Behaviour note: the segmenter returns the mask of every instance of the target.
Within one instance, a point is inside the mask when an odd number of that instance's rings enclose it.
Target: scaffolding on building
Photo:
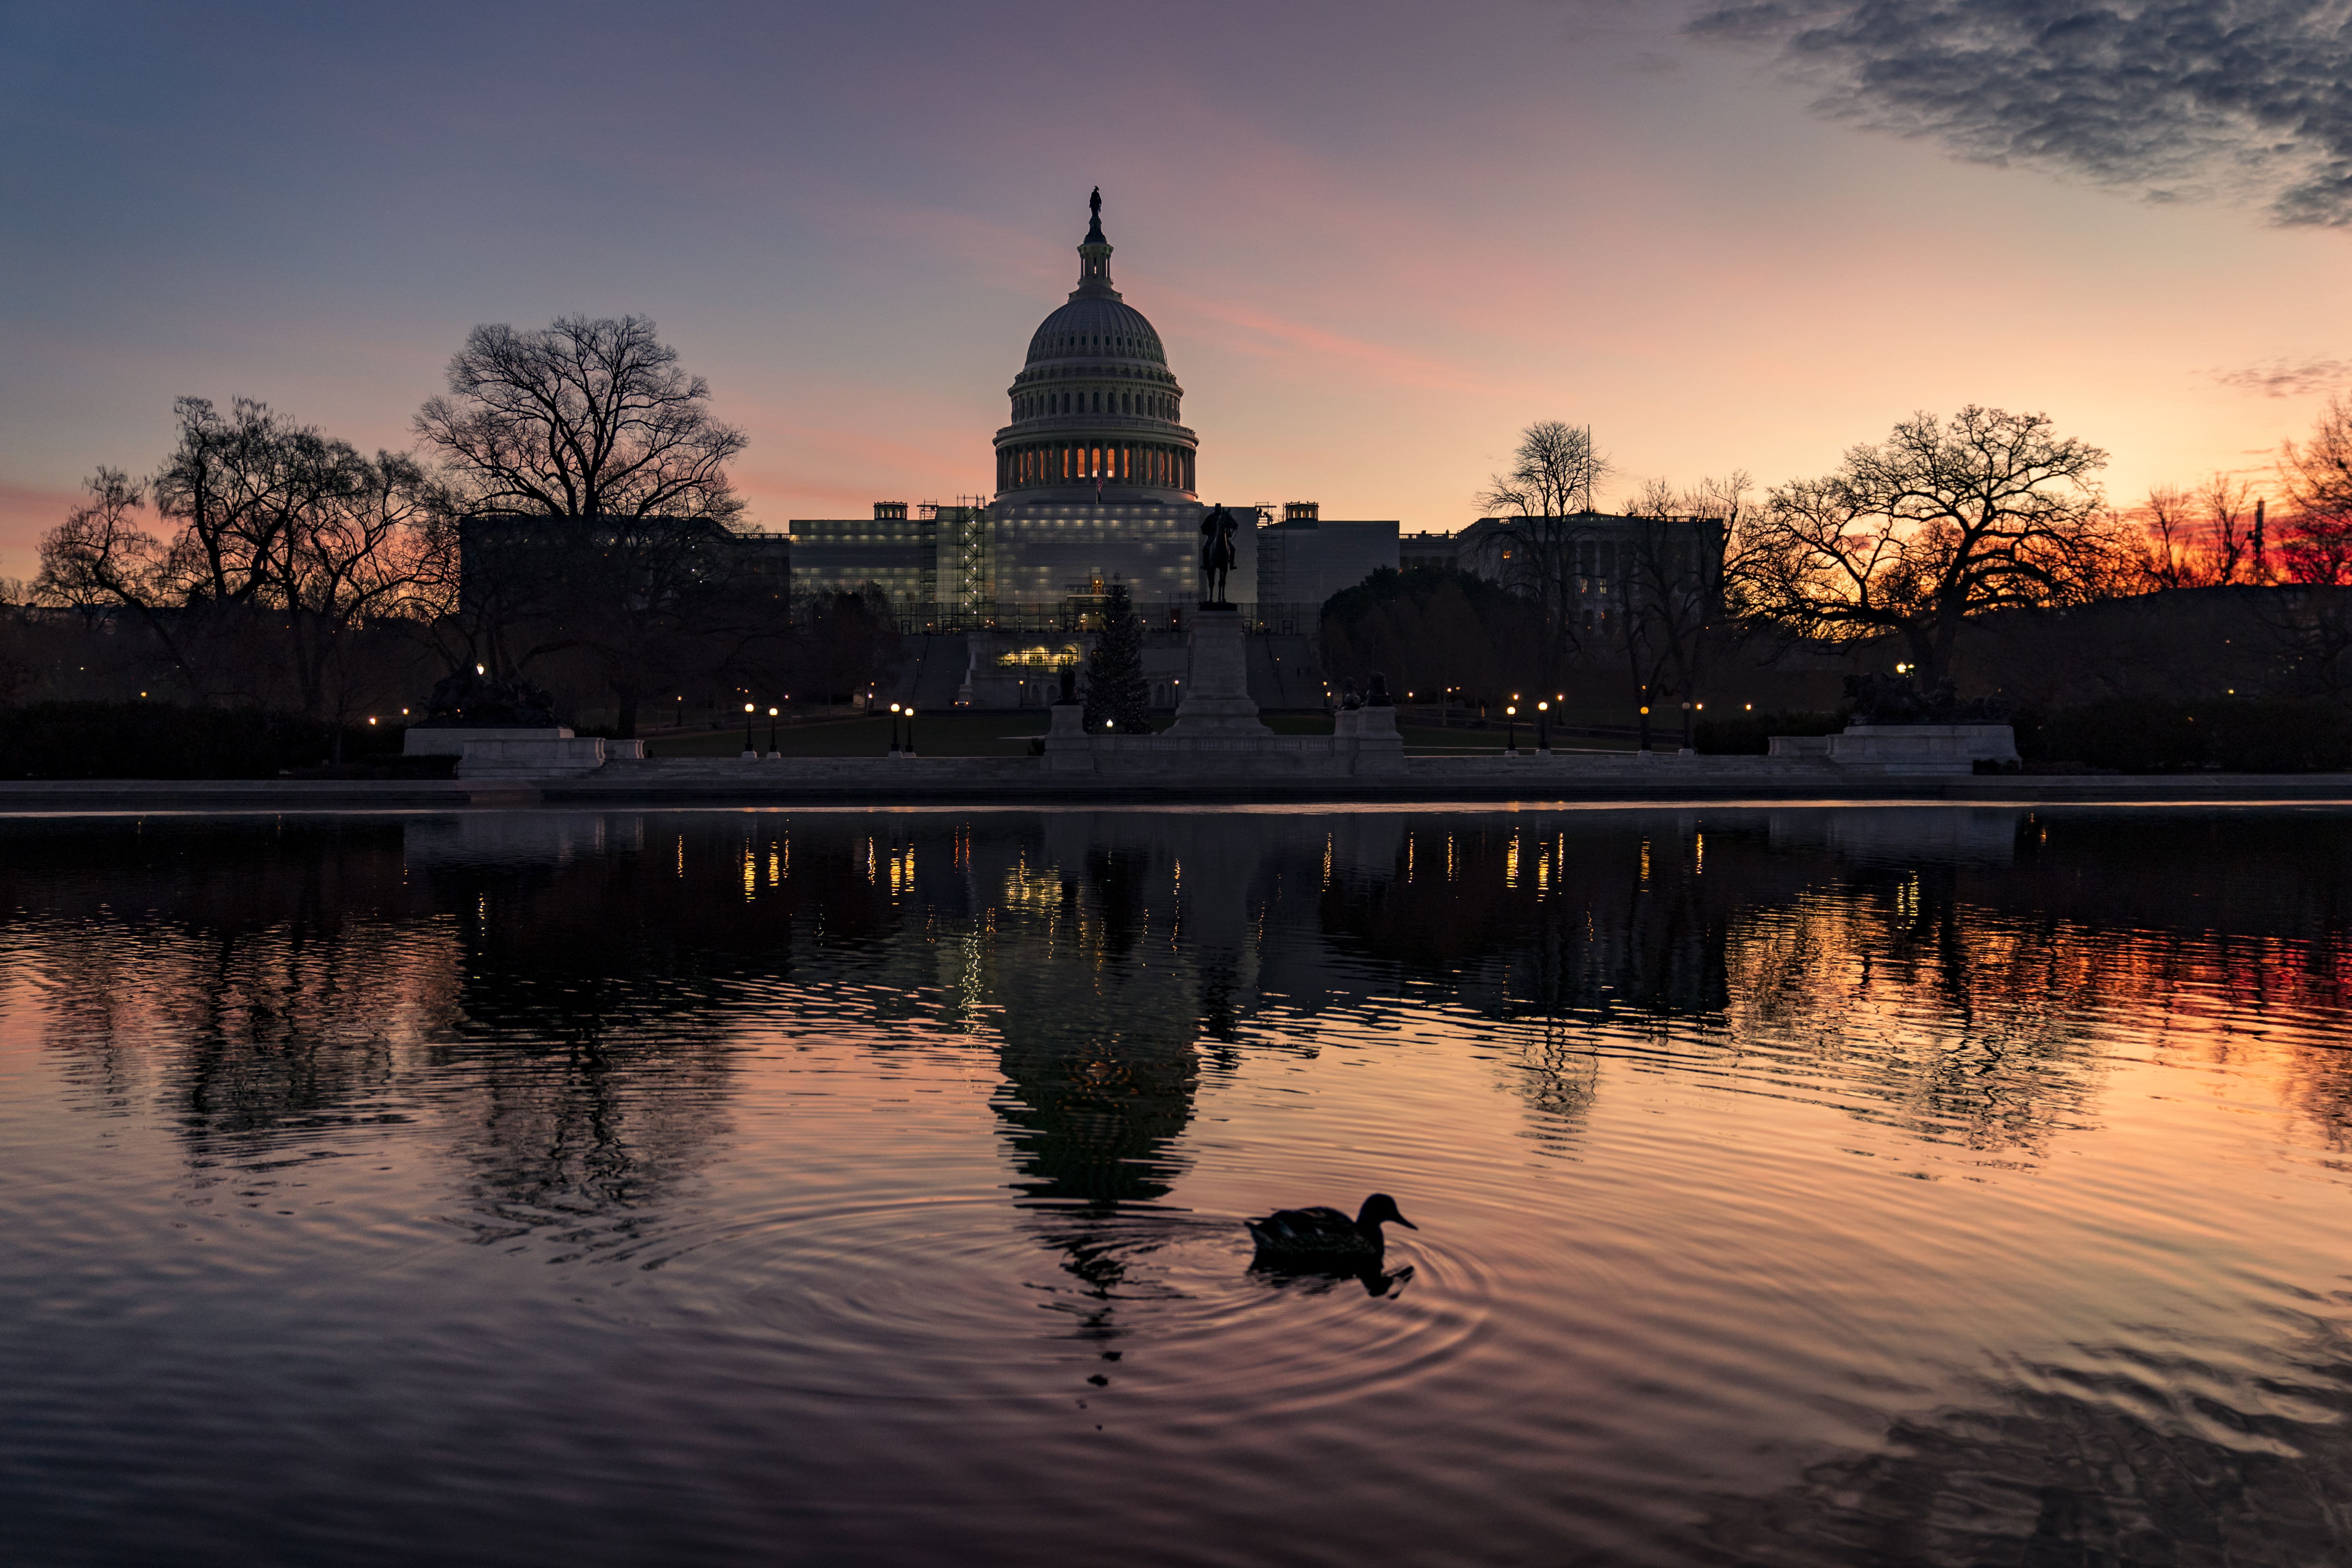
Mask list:
[[[929,604],[938,605],[940,614],[957,618],[984,614],[993,600],[992,535],[987,500],[980,496],[958,496],[952,503],[924,502],[916,507],[916,516],[932,521]]]

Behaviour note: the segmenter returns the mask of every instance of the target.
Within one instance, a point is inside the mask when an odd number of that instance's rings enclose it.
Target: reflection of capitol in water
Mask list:
[[[318,1496],[356,1500],[302,1541],[429,1540],[434,1559],[609,1556],[615,1542],[752,1559],[781,1538],[825,1561],[1083,1560],[1144,1515],[1188,1520],[1208,1555],[1244,1560],[1313,1498],[1319,1563],[1475,1538],[1531,1561],[2194,1561],[2212,1540],[2290,1547],[2250,1561],[2340,1561],[2351,1468],[2340,1283],[2352,1085],[2340,1039],[2352,995],[2352,819],[2294,814],[2119,813],[1705,810],[532,813],[0,826],[0,1054],[13,1260],[0,1263],[22,1408],[7,1458],[55,1541],[113,1529],[108,1561],[176,1560],[109,1489],[162,1455],[180,1496],[227,1499],[246,1538],[280,1543]],[[1381,1190],[1416,1219],[1375,1276],[1255,1268],[1241,1216]]]
[[[1538,1115],[1578,1115],[1595,1089],[1596,1032],[1636,1026],[1700,1054],[1731,1037],[1801,1056],[1869,1001],[1880,1043],[1811,1061],[1851,1089],[1859,1114],[1968,1143],[2031,1145],[2084,1114],[2097,1075],[2063,995],[2248,990],[2297,1004],[2326,1002],[2345,978],[2298,944],[2336,919],[2296,834],[2260,821],[2211,825],[2172,863],[2094,818],[2052,819],[2017,809],[1559,813],[1101,812],[841,814],[487,813],[318,828],[193,830],[172,858],[153,860],[99,833],[19,844],[5,870],[26,908],[60,901],[87,918],[47,953],[74,955],[54,984],[96,1093],[180,1095],[191,1137],[233,1136],[309,1119],[377,1115],[393,1085],[438,1072],[466,1086],[447,1108],[485,1204],[623,1212],[693,1170],[698,1146],[724,1127],[733,1051],[744,1038],[832,1021],[907,1044],[971,1037],[989,1043],[1001,1081],[993,1101],[1022,1195],[1084,1206],[1156,1202],[1170,1193],[1203,1079],[1273,1033],[1310,1052],[1318,1020],[1429,1007],[1486,1022],[1519,1054],[1513,1081]],[[2330,1126],[2348,1124],[2345,1074],[2313,1058],[2297,1099]],[[215,1044],[166,1067],[121,1046],[163,1018]],[[2186,910],[2221,929],[2175,928]]]

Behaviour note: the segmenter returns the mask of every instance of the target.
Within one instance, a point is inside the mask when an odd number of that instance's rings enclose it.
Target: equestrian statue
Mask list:
[[[1202,520],[1199,530],[1203,541],[1200,563],[1202,584],[1202,608],[1230,609],[1232,605],[1227,602],[1227,574],[1237,561],[1235,539],[1239,525],[1229,510],[1218,505]]]

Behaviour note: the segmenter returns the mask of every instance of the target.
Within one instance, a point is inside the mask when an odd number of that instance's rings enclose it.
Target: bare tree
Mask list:
[[[2330,398],[2305,443],[2284,442],[2278,471],[2294,511],[2284,523],[2279,552],[2294,580],[2305,584],[2333,584],[2352,583],[2352,399],[2339,394]]]
[[[2275,553],[2292,590],[2263,599],[2259,615],[2304,689],[2337,701],[2352,689],[2352,399],[2337,394],[2323,409],[2307,441],[2284,441],[2278,470],[2290,504]]]
[[[430,524],[446,511],[446,503],[417,463],[406,455],[381,452],[371,461],[345,443],[306,437],[296,448],[308,471],[298,483],[300,504],[291,510],[268,593],[272,608],[283,614],[291,670],[304,712],[341,724],[371,699],[384,696],[383,681],[395,671],[382,659],[360,659],[357,648],[371,629],[396,626],[405,633],[422,634],[446,605],[435,590],[446,570],[438,557],[448,546],[446,534]]]
[[[654,323],[642,318],[596,319],[566,316],[542,331],[520,331],[503,324],[477,326],[447,368],[448,395],[429,399],[415,420],[418,436],[443,454],[452,479],[476,511],[511,510],[564,517],[685,516],[731,523],[742,511],[724,468],[747,446],[744,435],[712,417],[707,382],[680,370],[675,350],[656,340]]]
[[[380,452],[374,459],[247,399],[236,399],[226,417],[207,399],[182,398],[174,405],[179,438],[150,485],[104,468],[89,482],[89,498],[42,541],[39,594],[52,603],[129,612],[144,628],[194,700],[286,700],[313,718],[342,718],[361,693],[361,672],[351,658],[354,639],[369,623],[410,622],[432,611],[419,595],[429,580],[436,542],[425,521],[442,502],[418,465],[404,456]],[[177,525],[167,542],[147,531],[137,514],[150,494],[163,521]]]
[[[1577,641],[1572,612],[1579,547],[1594,536],[1593,494],[1596,485],[1612,471],[1608,459],[1595,450],[1589,429],[1553,420],[1531,424],[1523,433],[1510,468],[1493,477],[1477,500],[1488,514],[1507,521],[1504,548],[1513,556],[1509,568],[1497,574],[1507,586],[1535,596],[1545,622],[1542,681],[1551,684],[1565,656]]]
[[[2252,581],[2256,574],[2255,523],[2257,505],[2247,482],[2217,472],[2193,492],[2165,485],[2150,488],[2145,504],[2125,521],[2137,524],[2143,536],[2136,573],[2150,589],[2205,587]]]
[[[2096,593],[2111,574],[2121,545],[2095,481],[2106,454],[2074,438],[2058,437],[2043,414],[2013,414],[1970,405],[1945,423],[1924,412],[1898,425],[1886,443],[1852,447],[1837,472],[1774,488],[1744,552],[1743,584],[1753,612],[1791,632],[1834,642],[1894,634],[1904,638],[1923,679],[1931,684],[1948,677],[1962,622],[1990,610],[2078,603]]]
[[[1646,750],[1655,699],[1667,698],[1680,702],[1684,748],[1694,745],[1696,715],[1710,656],[1721,637],[1727,580],[1735,574],[1731,552],[1752,507],[1750,476],[1736,469],[1728,477],[1677,490],[1663,480],[1652,480],[1623,510],[1631,526],[1620,542],[1619,557],[1623,593],[1620,628],[1630,672],[1641,699],[1640,741]]]
[[[504,324],[478,326],[447,367],[448,394],[425,403],[415,426],[441,458],[464,517],[458,525],[459,588],[453,664],[478,663],[508,677],[558,656],[584,655],[614,700],[623,733],[632,735],[642,702],[675,684],[692,666],[708,674],[755,638],[787,635],[781,611],[763,627],[745,619],[756,599],[730,542],[744,509],[725,471],[747,438],[712,416],[707,382],[684,372],[646,319],[562,317],[542,331],[520,331]]]

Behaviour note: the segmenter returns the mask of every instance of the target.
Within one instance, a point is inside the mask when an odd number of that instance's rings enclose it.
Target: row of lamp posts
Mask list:
[[[757,711],[756,704],[747,701],[743,706],[745,720],[744,747],[740,755],[745,759],[757,759],[761,754],[756,745],[753,728]],[[770,730],[768,756],[772,759],[781,758],[777,730],[781,709],[772,705],[767,710]]]
[[[1537,732],[1538,752],[1545,754],[1550,753],[1549,732],[1549,701],[1538,700],[1530,721]],[[1694,747],[1693,734],[1696,713],[1705,707],[1703,703],[1685,700],[1681,704],[1683,711],[1683,747],[1686,752]],[[1517,694],[1514,692],[1512,702],[1507,706],[1507,742],[1505,755],[1518,755],[1516,739],[1516,723],[1518,713]],[[1642,749],[1647,749],[1651,708],[1645,700],[1639,709],[1642,719]]]
[[[912,757],[916,755],[914,729],[915,710],[912,705],[892,702],[889,708],[891,719],[890,757]],[[745,730],[741,758],[754,761],[761,755],[757,746],[754,730],[758,710],[757,703],[747,701],[743,706]],[[772,705],[767,710],[770,734],[767,756],[772,759],[781,759],[778,733],[781,708]],[[904,719],[904,742],[900,738],[900,718]]]
[[[1549,701],[1539,700],[1536,704],[1531,722],[1537,732],[1538,750],[1540,754],[1549,754]],[[1510,703],[1507,705],[1507,743],[1505,754],[1514,756],[1518,754],[1516,740],[1516,725],[1518,710],[1518,694],[1514,693]]]

